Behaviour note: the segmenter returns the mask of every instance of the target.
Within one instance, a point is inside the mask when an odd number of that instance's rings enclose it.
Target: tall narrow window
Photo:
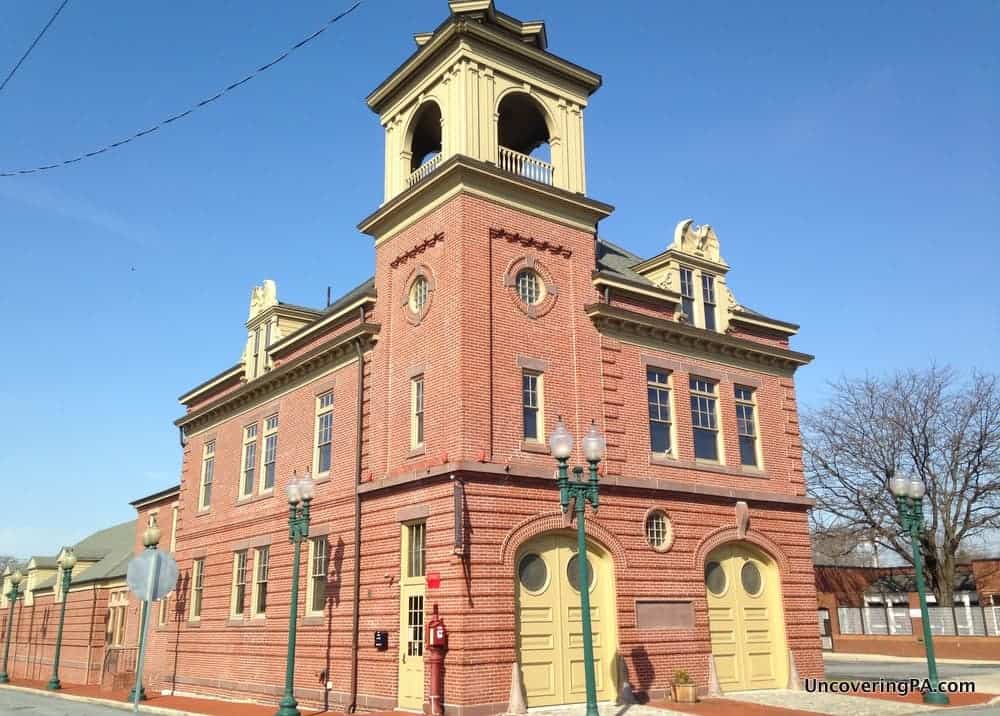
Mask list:
[[[254,615],[264,615],[266,611],[269,564],[269,546],[263,546],[256,549],[255,567],[254,604],[253,611]]]
[[[692,376],[690,380],[690,396],[695,456],[699,459],[719,461],[716,383],[705,379]]]
[[[407,543],[408,547],[407,562],[407,576],[411,578],[424,576],[425,572],[425,549],[426,525],[423,521],[407,525],[408,535]]]
[[[276,473],[276,457],[278,437],[277,433],[279,421],[278,415],[273,415],[265,419],[264,426],[264,438],[262,480],[261,491],[266,492],[271,490],[275,487]]]
[[[523,434],[524,440],[539,442],[544,428],[543,423],[542,403],[543,377],[539,372],[525,370],[522,374],[522,398]]]
[[[422,374],[411,379],[411,448],[417,448],[422,447],[424,443],[424,378]]]
[[[328,560],[328,544],[326,536],[312,539],[311,582],[311,593],[310,612],[321,613],[325,610]]]
[[[753,388],[736,385],[735,389],[736,411],[739,441],[741,464],[745,466],[758,467],[757,442],[757,423],[755,413],[755,392]]]
[[[158,626],[164,626],[168,623],[169,607],[169,595],[159,601]]]
[[[260,365],[259,361],[260,355],[260,327],[255,329],[254,337],[253,360],[253,377],[257,377],[259,374],[259,369]]]
[[[332,461],[332,448],[333,392],[331,391],[318,396],[316,404],[316,454],[314,459],[317,473],[324,474],[330,472]]]
[[[714,276],[704,273],[701,274],[702,286],[702,293],[704,313],[704,327],[709,330],[716,330],[716,310],[715,287]]]
[[[242,477],[240,489],[240,496],[245,497],[250,496],[253,492],[256,473],[257,445],[257,424],[255,423],[244,427],[243,463],[242,466]]]
[[[682,309],[688,323],[694,324],[695,320],[695,304],[694,281],[693,269],[682,267],[680,269],[680,281],[682,301]]]
[[[670,376],[667,371],[656,368],[647,368],[647,391],[649,418],[650,449],[653,454],[668,455],[672,453],[672,441],[671,437],[672,423],[670,400]]]
[[[208,508],[211,502],[212,488],[214,476],[215,450],[215,441],[211,440],[205,443],[203,450],[203,458],[201,488],[199,499],[199,509],[203,510]]]
[[[203,589],[204,583],[204,559],[200,558],[193,561],[192,570],[192,588],[190,618],[192,620],[197,620],[201,618]]]
[[[247,550],[239,550],[234,555],[233,589],[232,602],[232,614],[235,616],[241,616],[245,614],[246,610],[247,564],[248,556]]]

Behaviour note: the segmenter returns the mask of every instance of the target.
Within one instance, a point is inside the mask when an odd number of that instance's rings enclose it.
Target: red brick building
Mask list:
[[[560,416],[578,439],[593,421],[607,438],[599,512],[586,519],[599,697],[613,700],[626,683],[638,694],[661,698],[677,670],[687,670],[701,689],[775,688],[822,672],[793,373],[811,358],[788,347],[797,327],[741,306],[726,285],[727,265],[712,227],[680,221],[661,254],[644,260],[600,236],[598,223],[613,207],[587,195],[582,117],[601,76],[548,52],[545,24],[507,17],[488,0],[452,0],[448,17],[434,32],[415,35],[417,50],[367,98],[385,128],[385,200],[359,227],[374,243],[374,277],[324,309],[281,304],[272,281],[253,289],[243,359],[180,397],[187,413],[177,421],[184,449],[175,546],[182,578],[165,621],[154,630],[148,667],[153,688],[276,703],[283,687],[292,564],[284,489],[296,470],[316,479],[309,543],[301,572],[295,696],[305,705],[422,710],[427,692],[421,627],[435,606],[449,629],[444,698],[449,714],[491,714],[505,711],[515,664],[531,706],[584,700],[577,563],[573,526],[561,513],[546,439]],[[388,648],[375,647],[375,632],[388,632]],[[155,501],[138,504],[141,525]]]

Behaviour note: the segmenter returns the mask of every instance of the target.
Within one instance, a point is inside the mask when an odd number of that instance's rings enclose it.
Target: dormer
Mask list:
[[[493,0],[451,0],[449,17],[434,32],[415,35],[417,51],[368,96],[368,106],[379,115],[385,131],[385,201],[420,183],[453,155],[462,155],[531,181],[580,194],[586,192],[583,115],[589,96],[601,86],[600,76],[548,52],[544,22],[522,22],[495,9]]]
[[[672,242],[663,253],[632,266],[632,270],[657,286],[675,299],[678,307],[675,316],[677,320],[703,329],[727,334],[744,327],[752,332],[764,332],[786,338],[797,333],[798,326],[766,317],[739,304],[726,283],[726,277],[730,267],[721,255],[719,239],[711,225],[696,225],[692,219],[686,219],[676,224]]]
[[[246,323],[247,339],[242,357],[243,374],[246,381],[254,380],[270,370],[273,364],[269,351],[270,347],[280,339],[292,333],[321,315],[319,311],[300,306],[278,302],[276,283],[272,280],[266,280],[261,284],[253,287],[251,294],[248,319]]]

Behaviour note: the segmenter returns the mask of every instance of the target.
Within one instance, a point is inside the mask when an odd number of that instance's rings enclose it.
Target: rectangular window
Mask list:
[[[694,278],[693,269],[682,267],[680,269],[680,281],[682,301],[682,309],[688,323],[694,324],[695,320],[695,305]]]
[[[741,464],[745,466],[758,467],[757,446],[757,423],[755,415],[755,391],[751,388],[737,385],[734,390],[735,394],[739,444]]]
[[[709,330],[716,330],[716,306],[714,276],[704,273],[701,274],[702,284],[702,293],[704,313],[704,327]]]
[[[169,595],[159,601],[158,626],[164,626],[168,623],[169,606],[168,608],[169,600]]]
[[[311,592],[310,611],[314,613],[321,613],[325,610],[326,602],[327,571],[328,563],[328,544],[326,536],[312,539],[311,582]]]
[[[690,380],[690,399],[695,453],[695,457],[699,459],[718,461],[719,459],[716,383],[709,380],[692,376]]]
[[[672,422],[670,400],[670,375],[667,371],[656,368],[647,368],[647,391],[649,418],[650,449],[652,453],[666,455],[672,453],[672,442],[671,438]]]
[[[540,441],[543,430],[542,419],[542,401],[543,377],[541,373],[525,370],[522,375],[522,401],[523,423],[523,436],[525,440]]]
[[[171,533],[170,538],[170,551],[172,555],[176,552],[177,531],[178,515],[179,506],[175,504],[172,508]]]
[[[232,607],[231,611],[234,616],[241,616],[245,614],[246,608],[247,566],[248,555],[247,550],[241,550],[234,553],[233,589],[232,600]]]
[[[263,546],[256,549],[255,566],[254,603],[253,612],[256,615],[264,615],[266,611],[267,597],[269,562],[269,546]]]
[[[317,474],[324,474],[330,472],[332,461],[332,449],[333,391],[321,395],[317,398],[316,431],[316,450],[315,461]]]
[[[203,456],[202,477],[199,504],[199,509],[203,510],[209,508],[211,502],[212,488],[214,476],[215,450],[215,441],[212,440],[205,443],[203,450]]]
[[[426,526],[424,522],[420,522],[407,525],[407,529],[408,533],[407,538],[408,552],[407,557],[407,576],[411,578],[424,576],[425,572],[425,546]]]
[[[264,428],[264,438],[262,478],[263,480],[261,488],[262,492],[270,491],[275,487],[276,473],[276,454],[278,437],[277,433],[279,421],[277,415],[273,415],[265,419]]]
[[[417,448],[422,447],[424,443],[424,378],[422,374],[411,379],[411,448]]]
[[[253,360],[253,377],[257,377],[259,374],[259,365],[260,343],[260,328],[258,327],[255,331],[254,337]]]
[[[251,495],[253,491],[256,472],[257,442],[257,424],[255,423],[244,427],[242,478],[240,492],[241,497],[247,497]]]
[[[193,560],[192,571],[192,589],[190,619],[197,620],[201,619],[203,588],[204,584],[204,558]]]

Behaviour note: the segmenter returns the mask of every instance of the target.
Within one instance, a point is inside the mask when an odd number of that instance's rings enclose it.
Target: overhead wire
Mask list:
[[[270,61],[258,67],[238,81],[232,83],[210,96],[205,98],[183,111],[173,114],[149,127],[115,142],[109,143],[91,151],[83,153],[72,158],[44,165],[21,169],[0,171],[0,177],[7,177],[44,172],[74,164],[119,148],[136,140],[154,133],[178,120],[189,116],[198,110],[219,100],[227,94],[257,77],[289,57],[295,52],[313,41],[333,25],[356,10],[365,0],[358,0],[351,7],[329,19],[325,24]]]
[[[8,73],[2,82],[0,82],[0,94],[25,61],[68,3],[69,0],[64,0],[38,34],[18,61]]]

